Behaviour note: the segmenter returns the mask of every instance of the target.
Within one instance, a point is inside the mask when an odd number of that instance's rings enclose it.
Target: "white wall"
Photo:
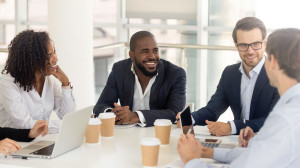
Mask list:
[[[58,59],[59,59],[58,64],[67,75],[74,86],[73,94],[75,95],[78,110],[79,109],[94,104],[95,99],[94,82],[93,53],[93,2],[89,0],[48,0],[48,28],[50,36],[54,42],[55,47],[57,51]]]

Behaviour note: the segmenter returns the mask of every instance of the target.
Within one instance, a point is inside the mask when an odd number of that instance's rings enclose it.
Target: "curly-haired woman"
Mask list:
[[[49,119],[51,112],[54,111],[61,120],[65,114],[74,111],[76,106],[74,98],[72,94],[72,88],[69,80],[67,76],[57,64],[58,59],[56,53],[53,43],[47,32],[36,32],[32,30],[25,30],[17,35],[11,42],[8,47],[8,57],[2,74],[4,74],[0,82],[0,126],[5,127],[28,129],[32,128],[38,120],[45,120],[49,122],[49,132],[57,132],[60,123]]]

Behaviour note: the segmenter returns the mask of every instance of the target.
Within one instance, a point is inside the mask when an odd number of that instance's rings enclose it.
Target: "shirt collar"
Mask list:
[[[259,74],[264,64],[265,60],[265,56],[263,56],[263,58],[261,60],[249,73],[252,78],[253,74],[254,73]],[[245,74],[244,68],[243,67],[243,63],[241,62],[239,69],[239,71],[243,74]]]
[[[299,96],[300,94],[300,83],[297,83],[297,84],[288,89],[281,97],[278,102],[277,104],[287,103],[289,100],[296,96]]]

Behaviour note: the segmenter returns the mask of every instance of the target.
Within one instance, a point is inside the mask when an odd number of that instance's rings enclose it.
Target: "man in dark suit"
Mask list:
[[[129,50],[130,59],[125,59],[114,64],[105,87],[101,94],[99,99],[94,108],[94,113],[96,117],[101,113],[109,111],[115,112],[116,116],[116,124],[129,124],[138,123],[142,126],[153,126],[154,121],[157,119],[169,119],[174,123],[176,114],[184,109],[186,98],[185,99],[186,87],[186,75],[183,69],[159,57],[159,50],[154,35],[146,31],[140,31],[133,35],[130,40],[130,52]],[[117,105],[118,99],[121,105]]]
[[[242,63],[231,65],[225,68],[223,72],[215,93],[211,98],[207,105],[192,114],[195,121],[195,125],[203,125],[208,124],[208,128],[211,133],[218,136],[234,134],[238,134],[241,129],[250,126],[256,133],[262,126],[266,118],[278,100],[279,96],[276,88],[270,86],[264,66],[265,58],[264,54],[266,42],[266,29],[262,21],[254,17],[247,17],[238,21],[234,29],[232,34],[235,45],[239,53]],[[221,114],[225,112],[228,107],[230,107],[234,116],[234,120],[227,123],[220,122],[216,122]]]

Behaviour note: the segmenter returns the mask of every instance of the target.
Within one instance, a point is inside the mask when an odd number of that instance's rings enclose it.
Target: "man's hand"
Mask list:
[[[111,112],[114,112],[116,116],[116,120],[115,124],[117,125],[124,124],[129,124],[138,123],[140,121],[137,113],[131,111],[128,106],[121,106],[116,103],[114,103],[115,108],[111,110],[113,111]]]
[[[0,153],[1,153],[7,156],[8,155],[12,153],[14,153],[21,149],[21,147],[17,142],[7,138],[0,141]]]
[[[196,158],[213,158],[213,154],[214,150],[210,148],[207,148],[203,147],[195,137],[193,134],[186,134],[188,135],[181,134],[180,138],[179,138],[177,146],[177,150],[181,158],[181,159],[184,163],[185,164],[189,161]]]
[[[38,120],[30,131],[28,137],[31,138],[35,138],[41,134],[43,136],[45,136],[48,132],[48,122],[44,120]]]
[[[69,80],[67,76],[57,64],[57,66],[56,71],[52,72],[52,75],[56,77],[62,84],[62,86],[68,86],[69,84]]]
[[[231,128],[230,123],[216,122],[214,122],[206,120],[206,122],[208,126],[207,126],[209,130],[209,131],[212,135],[219,136],[231,135]]]
[[[181,112],[178,112],[177,117],[176,115],[176,120],[177,122],[176,121],[177,127],[177,128],[181,128],[180,116]]]
[[[203,148],[203,147],[196,139],[193,134],[186,134],[188,135],[181,134],[180,138],[179,138],[177,146],[177,150],[179,154],[181,159],[184,163],[185,164],[189,161],[196,158],[200,158],[201,154],[201,148]]]
[[[254,137],[255,135],[252,129],[248,126],[244,129],[242,129],[240,130],[239,139],[239,145],[242,147],[247,147],[250,140],[250,139]]]

